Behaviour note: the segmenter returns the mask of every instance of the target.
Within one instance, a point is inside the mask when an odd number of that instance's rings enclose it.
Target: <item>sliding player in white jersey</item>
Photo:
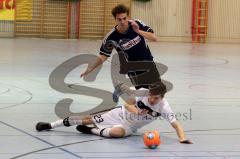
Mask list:
[[[77,130],[83,133],[99,135],[99,136],[106,137],[118,138],[132,135],[138,129],[150,123],[160,117],[162,117],[168,121],[176,131],[180,143],[192,144],[192,142],[186,139],[185,134],[183,129],[179,123],[176,119],[173,112],[164,96],[166,92],[166,86],[162,82],[158,82],[149,86],[149,90],[144,88],[142,88],[138,91],[142,91],[141,96],[134,98],[130,98],[124,105],[124,106],[113,109],[103,114],[96,114],[91,116],[87,116],[81,119],[80,117],[76,116],[72,116],[65,118],[65,119],[50,123],[39,122],[36,126],[37,131],[47,130],[62,126],[69,126],[78,125]],[[91,127],[88,125],[93,125]]]

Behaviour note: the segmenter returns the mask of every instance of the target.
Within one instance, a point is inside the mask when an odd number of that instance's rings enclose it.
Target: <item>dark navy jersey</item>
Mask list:
[[[108,48],[106,48],[106,45],[107,41],[111,40],[114,41],[119,44],[124,51],[127,55],[128,62],[129,61],[153,61],[153,58],[148,46],[145,40],[145,38],[134,31],[129,21],[129,29],[125,32],[127,33],[119,33],[116,28],[116,26],[107,34],[102,43],[102,45],[100,49],[100,54],[105,56],[110,57],[112,52],[113,51]],[[139,29],[148,32],[152,32],[153,34],[153,30],[148,26],[139,20],[135,20],[138,25],[139,25]]]

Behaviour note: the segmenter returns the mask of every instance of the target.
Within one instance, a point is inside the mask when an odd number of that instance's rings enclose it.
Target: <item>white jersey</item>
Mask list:
[[[175,121],[176,120],[172,110],[169,105],[166,99],[164,98],[158,103],[155,105],[151,106],[148,101],[148,96],[143,96],[139,97],[136,97],[136,107],[139,111],[143,107],[149,110],[148,114],[146,115],[137,115],[128,111],[124,106],[116,108],[103,114],[99,113],[99,114],[92,115],[92,119],[94,123],[98,128],[103,129],[101,128],[121,127],[125,129],[125,136],[131,135],[134,132],[139,128],[151,122],[160,118],[161,117],[165,119],[169,122],[171,123]],[[147,95],[148,94],[147,89],[138,89],[141,90],[146,91]]]
[[[166,99],[164,98],[158,103],[155,105],[151,106],[148,101],[148,96],[144,96],[140,97],[136,97],[136,103],[135,105],[138,110],[141,111],[142,106],[144,106],[151,111],[146,115],[137,115],[130,112],[123,106],[122,105],[123,118],[127,125],[128,125],[134,129],[136,129],[140,128],[145,125],[161,117],[168,121],[170,123],[176,121],[175,115],[174,114]],[[148,90],[143,88],[139,90],[143,90],[148,91]]]

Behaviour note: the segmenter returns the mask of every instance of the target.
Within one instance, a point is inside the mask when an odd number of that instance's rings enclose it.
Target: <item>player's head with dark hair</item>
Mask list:
[[[160,81],[158,81],[154,83],[149,86],[149,102],[151,105],[155,105],[157,103],[162,99],[163,99],[164,96],[167,91],[167,89],[165,85],[166,84],[164,84]]]
[[[130,12],[128,7],[122,4],[120,4],[116,6],[112,9],[112,14],[115,19],[118,26],[123,27],[128,26],[129,15],[129,11]]]
[[[122,4],[120,4],[116,6],[112,9],[112,14],[116,20],[116,18],[117,14],[121,14],[126,13],[127,16],[129,16],[129,8],[126,6]]]
[[[160,95],[161,97],[165,97],[164,96],[167,91],[165,84],[164,84],[160,81],[158,81],[154,83],[149,86],[149,91],[150,95]]]

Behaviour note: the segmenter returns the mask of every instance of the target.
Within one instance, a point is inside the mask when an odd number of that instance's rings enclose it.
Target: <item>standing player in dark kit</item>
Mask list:
[[[125,5],[120,4],[113,8],[112,13],[115,19],[117,25],[107,34],[102,43],[100,50],[100,54],[97,60],[92,65],[88,65],[87,70],[81,74],[81,78],[91,72],[100,65],[104,63],[111,55],[113,48],[109,48],[107,45],[109,41],[113,41],[117,43],[122,49],[126,55],[126,60],[130,62],[133,61],[140,62],[147,61],[152,62],[156,69],[155,65],[153,61],[153,57],[146,42],[146,39],[153,41],[157,41],[157,37],[155,35],[153,30],[148,26],[139,20],[130,20],[129,15],[129,10]],[[144,88],[148,88],[148,85],[143,85],[138,81],[137,76],[147,71],[129,70],[128,75],[130,77],[131,81],[136,88],[137,89]],[[155,72],[159,75],[158,71]],[[160,81],[160,76],[159,79]]]

